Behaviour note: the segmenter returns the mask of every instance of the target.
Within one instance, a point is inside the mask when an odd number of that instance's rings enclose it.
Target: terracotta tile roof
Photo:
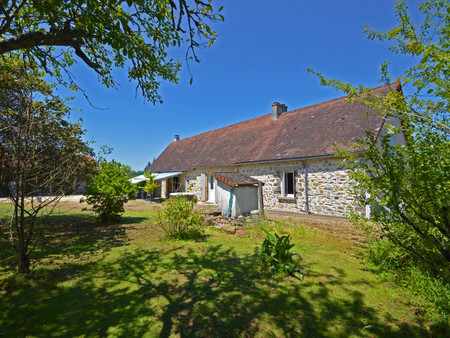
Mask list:
[[[283,113],[276,121],[271,121],[271,114],[200,134],[192,137],[172,142],[148,169],[154,172],[160,172],[178,170],[189,170],[206,167],[263,161],[313,157],[330,155],[334,154],[333,142],[343,146],[346,142],[364,138],[367,131],[378,133],[385,120],[377,114],[366,114],[372,110],[359,103],[350,103],[345,101],[346,96],[311,106]],[[391,90],[401,90],[401,85],[397,83],[372,89],[376,94],[385,95]]]
[[[258,185],[259,181],[249,176],[242,173],[234,172],[215,172],[210,174],[215,177],[217,179],[231,186],[232,187],[241,186]]]

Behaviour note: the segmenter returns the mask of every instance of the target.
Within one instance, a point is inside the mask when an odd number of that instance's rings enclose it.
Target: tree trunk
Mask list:
[[[28,274],[30,271],[30,263],[29,254],[26,253],[27,250],[24,248],[19,248],[18,251],[19,262],[18,271],[21,274]]]
[[[18,232],[17,251],[19,259],[19,263],[18,272],[22,274],[28,274],[30,271],[30,262],[28,250],[28,244],[26,239],[25,230],[25,184],[24,173],[22,173],[22,177],[19,181],[20,193],[20,218],[18,222],[19,231]]]

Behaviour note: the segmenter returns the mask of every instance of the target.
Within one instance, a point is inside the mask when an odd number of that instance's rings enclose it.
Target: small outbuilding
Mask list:
[[[216,180],[215,199],[220,212],[228,217],[237,217],[241,215],[245,216],[249,215],[251,211],[259,209],[258,203],[259,187],[263,183],[247,175],[237,172],[215,172],[211,174]]]

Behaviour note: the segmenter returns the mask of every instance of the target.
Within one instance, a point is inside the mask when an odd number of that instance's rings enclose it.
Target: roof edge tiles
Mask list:
[[[233,172],[214,172],[210,174],[218,180],[221,181],[234,188],[234,187],[243,186],[254,186],[259,184],[260,183],[265,184],[247,175],[241,173]]]
[[[156,172],[191,170],[202,168],[214,167],[295,159],[320,158],[334,155],[334,141],[340,146],[349,148],[346,144],[366,137],[367,131],[378,135],[382,128],[385,118],[372,109],[360,103],[350,103],[345,96],[281,114],[277,121],[271,121],[271,113],[256,118],[213,130],[171,143],[153,163],[148,170]],[[379,87],[372,90],[375,94],[386,95],[390,90],[402,91],[399,82]]]

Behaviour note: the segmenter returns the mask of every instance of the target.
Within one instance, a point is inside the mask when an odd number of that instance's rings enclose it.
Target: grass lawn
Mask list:
[[[207,229],[205,242],[169,242],[161,240],[163,235],[158,226],[152,224],[152,210],[148,207],[133,208],[133,204],[128,207],[121,224],[103,226],[95,223],[93,215],[75,208],[52,215],[32,255],[34,275],[32,280],[25,280],[13,274],[15,261],[6,242],[0,243],[0,336],[12,337],[75,336],[123,336],[127,337],[186,336],[249,336],[253,337],[308,336],[361,337],[417,336],[432,335],[435,328],[423,319],[427,310],[421,300],[385,281],[366,269],[362,257],[364,248],[355,241],[330,235],[298,221],[296,226],[279,224],[272,228],[292,235],[295,246],[293,250],[301,256],[305,277],[303,281],[292,278],[273,277],[263,272],[255,255],[265,236],[261,226],[247,225],[248,238],[226,234],[212,227]],[[8,209],[6,205],[0,205],[0,214]],[[435,334],[444,334],[442,327]]]

